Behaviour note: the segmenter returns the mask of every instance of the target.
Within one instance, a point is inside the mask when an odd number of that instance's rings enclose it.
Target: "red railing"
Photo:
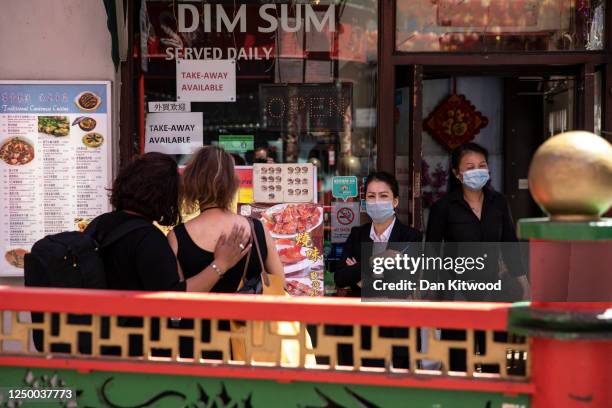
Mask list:
[[[440,327],[451,329],[507,331],[509,304],[492,303],[365,303],[357,299],[323,298],[297,298],[244,295],[178,293],[168,292],[139,292],[96,290],[40,289],[0,286],[0,311],[24,311],[106,315],[174,317],[201,319],[220,319],[262,321],[299,321],[303,323],[404,327]],[[171,362],[133,361],[78,358],[71,356],[32,356],[0,354],[0,365],[74,369],[82,371],[115,371],[277,380],[281,382],[294,381],[310,381],[459,390],[499,392],[511,394],[531,394],[535,389],[529,380],[470,378],[460,376],[421,376],[412,374],[396,375],[340,370],[320,370],[198,364],[179,364]]]

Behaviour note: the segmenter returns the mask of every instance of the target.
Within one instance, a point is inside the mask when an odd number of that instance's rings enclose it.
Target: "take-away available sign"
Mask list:
[[[176,72],[177,101],[182,102],[236,102],[236,61],[228,59],[224,60],[190,60],[178,59],[176,62]]]
[[[193,113],[148,113],[146,120],[145,145],[145,152],[160,152],[168,154],[190,154],[194,152],[199,148],[203,146],[203,117],[201,112],[195,112]]]

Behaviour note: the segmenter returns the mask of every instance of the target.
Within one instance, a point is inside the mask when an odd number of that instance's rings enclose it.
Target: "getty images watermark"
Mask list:
[[[408,300],[512,301],[525,300],[524,285],[521,281],[527,282],[528,270],[528,248],[526,243],[479,243],[395,243],[383,244],[371,243],[363,244],[361,256],[361,279],[362,297],[363,301]]]
[[[426,256],[422,254],[418,257],[413,257],[405,253],[388,253],[383,255],[372,257],[372,274],[379,277],[373,281],[373,287],[375,291],[398,290],[402,291],[407,290],[436,290],[440,291],[451,290],[467,290],[471,291],[480,290],[489,290],[502,291],[502,283],[501,279],[491,282],[480,282],[472,280],[454,279],[449,279],[445,281],[432,281],[422,277],[416,281],[402,278],[399,282],[388,282],[384,280],[384,271],[395,270],[400,270],[413,276],[418,273],[422,274],[435,271],[453,272],[457,275],[462,275],[467,272],[478,271],[484,271],[486,267],[485,261],[489,257],[486,253],[478,257],[458,257]]]

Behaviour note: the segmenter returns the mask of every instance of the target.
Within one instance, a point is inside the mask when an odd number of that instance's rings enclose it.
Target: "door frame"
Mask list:
[[[433,77],[470,76],[515,77],[524,76],[550,76],[554,75],[575,77],[574,128],[594,131],[594,125],[594,65],[585,64],[579,65],[524,65],[502,66],[483,66],[475,65],[457,66],[421,65],[416,64],[407,66],[399,65],[393,66],[393,91],[389,95],[394,95],[395,86],[399,86],[398,82],[407,82],[400,76],[409,75],[408,81],[410,85],[410,124],[408,133],[405,137],[410,146],[410,157],[409,168],[411,184],[410,189],[410,223],[412,227],[420,230],[424,227],[423,216],[422,189],[421,177],[422,172],[423,92],[423,80]],[[390,134],[392,139],[382,146],[392,146],[392,162],[388,159],[380,160],[388,157],[388,152],[382,152],[379,144],[379,155],[378,168],[395,174],[395,151],[396,135],[395,122],[392,118],[386,122],[391,124],[391,129],[386,131]],[[384,109],[392,114],[393,109]],[[590,86],[591,92],[584,91]]]
[[[612,7],[606,7],[605,49],[598,51],[525,52],[467,53],[417,52],[399,52],[395,50],[396,16],[396,0],[378,0],[378,78],[377,100],[378,104],[376,141],[377,149],[377,169],[395,174],[395,144],[396,132],[394,120],[394,92],[396,81],[396,68],[400,66],[423,66],[425,73],[432,68],[458,71],[462,70],[473,71],[484,68],[488,70],[536,70],[542,67],[550,69],[560,67],[565,68],[578,69],[576,92],[576,129],[594,131],[593,109],[594,103],[594,94],[593,89],[595,68],[603,66],[604,74],[604,92],[602,96],[602,130],[605,137],[612,142]],[[420,161],[413,157],[411,168],[413,184],[411,190],[411,203],[410,208],[415,210],[411,217],[412,227],[421,227],[422,211],[421,205]],[[410,128],[411,133],[423,125],[413,124]],[[413,144],[412,137],[409,133],[406,138]],[[412,102],[418,104],[418,98]],[[415,137],[420,138],[420,134]]]

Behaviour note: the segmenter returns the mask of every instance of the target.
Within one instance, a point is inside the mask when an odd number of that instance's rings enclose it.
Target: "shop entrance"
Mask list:
[[[571,68],[554,70],[548,68],[505,70],[489,67],[471,67],[467,68],[402,66],[397,68],[395,101],[396,111],[396,173],[407,172],[405,193],[402,198],[405,207],[404,218],[417,227],[425,229],[429,207],[448,191],[450,153],[454,146],[464,141],[474,141],[489,150],[489,163],[493,188],[505,194],[515,219],[542,216],[542,213],[529,194],[527,178],[530,160],[538,146],[551,135],[576,128],[576,74]],[[462,113],[460,118],[452,118],[458,107]]]

